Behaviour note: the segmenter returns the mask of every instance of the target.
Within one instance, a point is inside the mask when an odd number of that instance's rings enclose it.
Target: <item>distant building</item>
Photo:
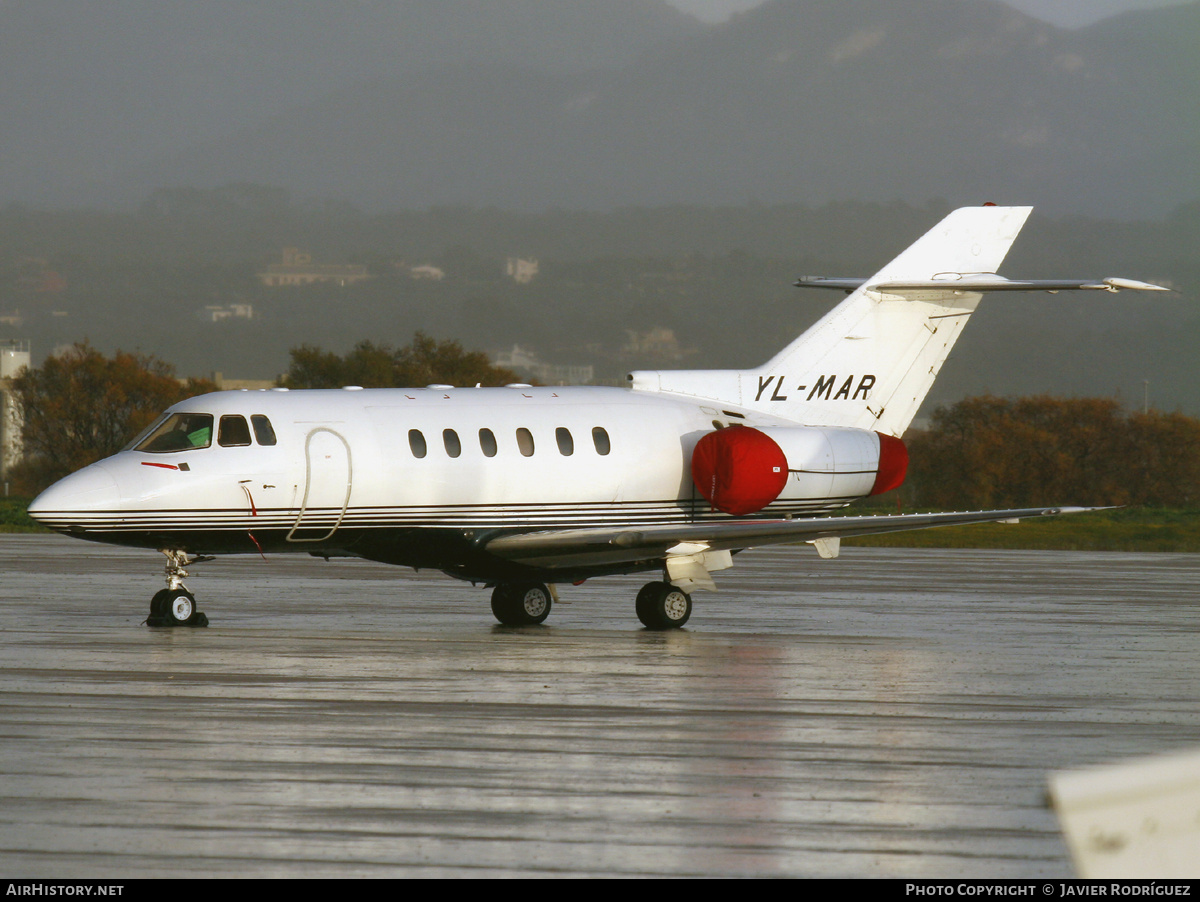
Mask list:
[[[30,347],[28,342],[11,340],[0,342],[0,482],[7,482],[9,470],[22,458],[22,417],[10,389],[11,379],[19,374],[21,370],[31,365]]]
[[[442,281],[445,277],[444,270],[431,264],[418,265],[409,269],[409,276],[415,280]]]
[[[370,278],[366,266],[358,264],[313,264],[310,254],[303,252],[297,248],[285,248],[282,253],[282,263],[268,265],[267,270],[258,274],[259,278],[266,287],[304,286],[319,283],[345,286]]]
[[[539,274],[539,262],[535,259],[529,259],[509,257],[506,262],[506,275],[521,284],[528,284]]]
[[[212,305],[207,306],[197,311],[197,317],[206,322],[218,322],[230,319],[239,319],[250,320],[254,318],[252,304],[231,304],[226,306]]]
[[[525,377],[546,385],[587,385],[594,381],[594,367],[590,365],[557,365],[544,363],[539,360],[535,353],[518,345],[513,345],[511,351],[499,352],[493,355],[491,365],[511,370]]]
[[[218,390],[268,390],[274,388],[277,384],[275,380],[263,380],[233,379],[225,378],[222,372],[217,371],[212,374],[212,382],[217,386]]]
[[[689,355],[696,353],[696,349],[685,349],[681,348],[673,330],[665,327],[655,327],[643,332],[626,330],[628,340],[621,350],[625,358],[670,361],[678,361]]]
[[[17,277],[15,287],[20,291],[39,294],[56,295],[66,291],[67,281],[62,275],[50,268],[48,261],[41,258],[24,257],[17,261]]]

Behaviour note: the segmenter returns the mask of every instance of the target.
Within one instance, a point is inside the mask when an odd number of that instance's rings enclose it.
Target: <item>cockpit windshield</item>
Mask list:
[[[156,453],[176,452],[210,447],[212,441],[214,417],[210,414],[186,413],[175,413],[165,419],[134,448],[138,451]]]

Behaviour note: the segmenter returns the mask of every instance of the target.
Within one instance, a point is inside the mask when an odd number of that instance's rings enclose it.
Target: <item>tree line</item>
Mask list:
[[[915,505],[946,509],[998,508],[1064,504],[1093,506],[1124,505],[1188,508],[1200,507],[1200,419],[1178,413],[1124,410],[1115,400],[1099,398],[1067,399],[1042,396],[1012,399],[982,395],[935,409],[929,429],[906,436],[911,462],[905,496]]]
[[[109,358],[84,341],[46,359],[40,368],[26,368],[13,378],[10,386],[22,423],[22,458],[5,476],[17,494],[31,496],[69,473],[116,453],[151,423],[163,409],[181,400],[217,388],[210,380],[176,378],[172,366],[152,356],[118,351]]]
[[[1154,410],[1127,411],[1115,400],[1099,398],[1068,399],[1043,396],[1010,399],[983,395],[936,408],[927,429],[906,434],[911,460],[907,482],[899,491],[906,505],[931,509],[977,509],[1048,505],[1200,507],[1200,418]],[[176,378],[171,366],[152,356],[119,352],[108,358],[83,341],[14,378],[10,387],[23,416],[24,459],[6,475],[18,494],[32,496],[57,479],[121,449],[152,422],[163,409],[183,399],[216,389],[210,381]],[[280,383],[287,388],[398,387],[444,383],[456,385],[499,385],[519,380],[514,373],[491,365],[486,355],[417,332],[410,344],[397,348],[364,340],[344,356],[307,344],[291,350],[291,365]]]
[[[419,331],[409,345],[399,348],[367,341],[360,342],[347,354],[339,355],[308,344],[290,350],[290,368],[281,381],[281,386],[291,388],[339,388],[348,384],[368,388],[391,387],[417,387],[435,384],[496,386],[522,381],[513,371],[493,366],[485,352],[464,350],[459,342],[451,340],[439,341]]]

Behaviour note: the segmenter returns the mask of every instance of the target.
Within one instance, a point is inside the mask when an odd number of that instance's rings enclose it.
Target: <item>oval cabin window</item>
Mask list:
[[[607,456],[611,450],[611,445],[609,436],[606,430],[602,427],[596,427],[592,429],[592,436],[595,448],[597,453],[602,456]]]
[[[535,449],[533,436],[527,428],[521,427],[516,430],[516,436],[519,450],[522,455],[526,457],[533,456]]]
[[[462,451],[460,439],[455,431],[451,429],[447,429],[443,431],[443,440],[445,449],[448,456],[452,458],[458,458]]]
[[[556,428],[556,439],[559,451],[564,456],[571,456],[574,452],[574,445],[573,438],[569,430],[563,427]]]
[[[422,433],[419,430],[413,429],[408,433],[410,448],[412,453],[415,458],[422,459],[427,455],[427,447],[425,439]]]
[[[479,430],[479,441],[481,450],[486,457],[491,458],[497,455],[498,448],[496,439],[494,433],[489,429],[483,428]]]

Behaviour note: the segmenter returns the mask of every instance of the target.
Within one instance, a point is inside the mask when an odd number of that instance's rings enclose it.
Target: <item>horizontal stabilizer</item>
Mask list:
[[[1003,291],[1042,291],[1055,292],[1067,290],[1102,290],[1112,292],[1123,290],[1150,291],[1170,291],[1166,287],[1134,280],[1114,277],[1098,280],[1012,280],[993,274],[944,273],[925,280],[884,281],[872,283],[867,279],[829,278],[805,276],[794,283],[798,287],[814,287],[852,291],[865,287],[865,291],[900,295],[933,291],[996,292]]]

